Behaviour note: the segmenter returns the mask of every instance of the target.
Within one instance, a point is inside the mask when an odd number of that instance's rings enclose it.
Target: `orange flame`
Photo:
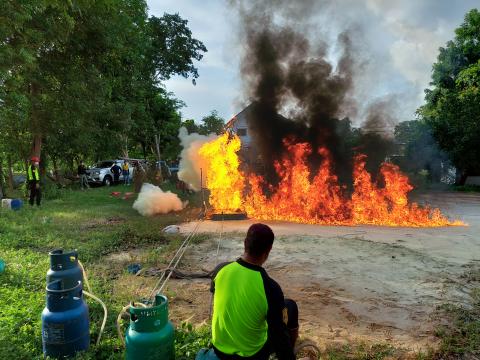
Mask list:
[[[271,195],[268,199],[261,188],[264,182],[262,177],[255,175],[248,176],[251,189],[246,197],[245,210],[249,216],[265,220],[283,220],[316,224],[341,224],[348,220],[349,204],[344,201],[340,187],[337,182],[337,177],[330,172],[330,159],[327,150],[323,148],[318,151],[324,156],[324,161],[315,177],[310,181],[311,174],[307,162],[307,156],[311,154],[311,147],[305,143],[294,144],[288,141],[284,141],[288,155],[280,162],[275,163],[275,168],[281,180],[276,189],[270,188]]]
[[[374,182],[365,168],[366,155],[357,155],[354,160],[353,179],[353,193],[348,197],[345,188],[340,186],[336,175],[332,173],[331,158],[327,148],[321,148],[317,151],[324,159],[316,174],[312,174],[306,160],[313,151],[308,143],[295,143],[291,140],[284,140],[286,154],[282,160],[274,163],[275,169],[281,181],[275,187],[267,184],[262,176],[252,174],[247,176],[239,170],[240,162],[237,155],[241,145],[240,139],[235,135],[230,135],[226,133],[215,140],[203,145],[199,152],[208,164],[206,185],[210,191],[209,202],[216,212],[244,210],[249,217],[264,220],[280,220],[314,224],[345,225],[366,224],[377,225],[427,227],[453,225],[464,225],[459,221],[450,222],[439,210],[420,206],[416,203],[409,204],[407,195],[413,188],[406,175],[402,174],[398,166],[388,163],[381,164],[380,177],[384,185]]]
[[[206,177],[206,185],[210,192],[209,203],[216,211],[231,212],[243,209],[242,202],[242,197],[244,180],[244,176],[239,170],[240,163],[237,154],[241,146],[241,142],[239,137],[235,135],[230,138],[229,133],[224,133],[220,137],[205,144],[199,149],[199,155],[204,159],[207,166]]]

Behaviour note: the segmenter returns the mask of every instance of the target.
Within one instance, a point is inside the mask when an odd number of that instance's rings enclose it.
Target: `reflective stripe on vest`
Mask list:
[[[28,170],[28,180],[31,181],[36,180],[34,181],[39,181],[40,179],[38,169],[36,168],[32,170],[32,165],[29,165]]]

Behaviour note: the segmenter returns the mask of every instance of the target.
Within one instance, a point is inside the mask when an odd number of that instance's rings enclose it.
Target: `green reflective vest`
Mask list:
[[[38,168],[34,167],[31,165],[28,166],[28,172],[27,170],[28,176],[28,181],[39,181],[40,179],[39,172]]]
[[[219,271],[214,280],[215,285],[213,317],[212,322],[212,341],[214,346],[223,353],[239,355],[245,357],[251,356],[261,350],[267,340],[268,334],[267,314],[268,310],[268,303],[261,272],[253,270],[241,265],[237,262],[233,262],[223,268]]]

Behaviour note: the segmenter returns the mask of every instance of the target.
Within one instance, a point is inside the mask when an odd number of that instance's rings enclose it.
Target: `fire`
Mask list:
[[[264,182],[263,178],[254,174],[248,177],[251,188],[244,203],[245,210],[249,216],[259,219],[268,220],[283,220],[306,223],[319,224],[340,224],[348,222],[349,204],[344,201],[341,189],[337,182],[337,177],[330,172],[330,159],[327,150],[323,148],[318,151],[324,156],[324,162],[312,181],[309,180],[311,175],[307,162],[307,156],[311,154],[311,147],[305,143],[299,143],[295,144],[289,141],[284,141],[288,155],[280,162],[275,163],[275,168],[281,180],[276,188],[269,187],[271,195],[267,198],[262,189]]]
[[[208,165],[206,185],[210,191],[209,204],[218,212],[244,211],[250,217],[262,220],[279,220],[303,223],[330,225],[353,225],[360,224],[425,227],[456,225],[463,225],[458,221],[452,222],[441,214],[440,210],[420,206],[416,203],[409,203],[407,195],[413,188],[408,179],[395,164],[387,163],[381,164],[379,181],[374,181],[365,168],[366,155],[357,155],[354,159],[353,180],[353,191],[350,196],[345,188],[339,185],[337,177],[332,171],[331,156],[326,148],[317,149],[323,160],[316,173],[312,174],[306,159],[313,151],[308,143],[296,143],[292,140],[284,140],[285,154],[283,160],[273,163],[280,180],[277,186],[268,185],[262,176],[242,173],[238,156],[241,144],[239,137],[226,133],[217,139],[203,145],[199,152]]]
[[[380,187],[372,181],[371,176],[365,168],[366,159],[366,155],[357,155],[354,162],[354,191],[351,198],[352,208],[352,217],[353,223],[358,224],[386,225],[391,226],[404,226],[425,227],[455,225],[461,225],[461,222],[452,222],[442,215],[439,209],[431,209],[428,207],[421,207],[416,203],[409,204],[407,194],[414,188],[409,182],[408,177],[401,172],[398,166],[390,163],[382,163],[380,170],[380,174],[384,182],[384,186]]]
[[[209,202],[213,208],[220,212],[233,212],[243,208],[242,194],[243,192],[244,176],[239,170],[240,163],[237,154],[241,146],[240,138],[237,136],[230,137],[228,133],[225,133],[218,138],[203,145],[199,151],[199,155],[204,159],[207,166],[206,177],[206,185],[210,192]]]

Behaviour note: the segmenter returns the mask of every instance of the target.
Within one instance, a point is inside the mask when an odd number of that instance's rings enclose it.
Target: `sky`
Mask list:
[[[415,111],[423,101],[423,92],[430,80],[431,68],[438,54],[438,48],[454,37],[454,31],[463,21],[465,13],[475,7],[480,8],[479,0],[274,0],[286,4],[284,18],[297,22],[302,22],[302,14],[295,14],[295,7],[301,4],[308,8],[309,14],[305,20],[313,30],[310,36],[311,42],[322,41],[330,45],[330,59],[335,63],[335,38],[346,29],[354,29],[356,46],[359,50],[356,56],[362,59],[362,68],[356,72],[353,96],[359,105],[357,114],[349,114],[358,125],[362,122],[369,105],[387,100],[391,105],[396,121],[412,120]],[[240,111],[248,101],[243,94],[240,67],[243,46],[236,10],[228,5],[228,0],[147,0],[150,15],[161,16],[165,13],[179,13],[181,17],[187,20],[194,37],[202,41],[209,50],[197,65],[200,76],[195,87],[190,78],[175,77],[165,82],[167,90],[173,92],[177,98],[185,102],[186,106],[181,110],[183,118],[199,120],[215,109],[227,120]]]

